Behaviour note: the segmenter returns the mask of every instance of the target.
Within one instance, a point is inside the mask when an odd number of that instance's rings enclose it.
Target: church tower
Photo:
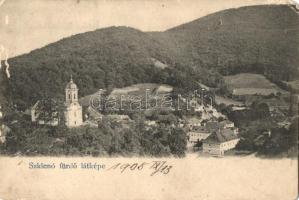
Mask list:
[[[65,99],[65,103],[66,107],[65,112],[65,123],[67,127],[76,127],[82,125],[83,123],[82,108],[78,100],[78,90],[77,86],[73,81],[72,76],[69,82],[66,86],[65,91],[66,98]]]

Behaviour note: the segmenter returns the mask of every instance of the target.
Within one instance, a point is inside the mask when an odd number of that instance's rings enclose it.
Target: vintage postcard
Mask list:
[[[299,1],[282,0],[107,0],[0,0],[0,200],[226,200],[296,200],[298,193],[299,47]]]

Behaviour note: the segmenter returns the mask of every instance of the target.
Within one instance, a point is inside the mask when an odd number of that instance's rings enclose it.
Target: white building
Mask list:
[[[78,98],[78,90],[77,85],[73,82],[72,77],[70,81],[67,85],[65,89],[65,93],[66,97],[65,102],[65,106],[66,106],[64,114],[65,114],[65,123],[67,127],[77,127],[82,125],[83,124],[82,107],[79,103]]]
[[[199,128],[196,128],[192,130],[187,133],[188,141],[189,142],[193,144],[195,144],[195,143],[205,139],[212,133],[206,130],[206,129],[202,127],[197,127]]]
[[[131,121],[130,117],[127,115],[110,114],[109,114],[105,116],[110,120],[114,121],[118,123],[127,123]]]
[[[234,149],[238,143],[240,139],[236,136],[232,130],[228,129],[222,129],[224,130],[220,130],[216,131],[213,133],[203,141],[203,153],[207,153],[216,156],[223,156],[225,151],[232,149]]]
[[[224,125],[223,126],[224,129],[229,128],[234,128],[234,122],[233,122],[229,120],[226,120],[219,122]]]
[[[145,123],[145,125],[150,126],[157,126],[157,125],[156,121],[152,120],[146,120]]]

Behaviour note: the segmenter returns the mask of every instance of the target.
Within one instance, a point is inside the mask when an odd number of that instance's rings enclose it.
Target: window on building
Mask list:
[[[76,126],[76,121],[74,123]]]
[[[76,94],[72,95],[74,96],[74,99],[76,99]]]
[[[71,94],[69,94],[69,99],[71,99]]]

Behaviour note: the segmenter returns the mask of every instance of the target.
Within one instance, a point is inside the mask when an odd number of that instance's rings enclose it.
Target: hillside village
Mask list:
[[[105,96],[106,90],[101,89],[96,93],[79,98],[78,93],[79,89],[72,77],[65,87],[65,99],[62,105],[52,99],[48,100],[39,100],[30,108],[25,111],[25,116],[27,115],[31,122],[29,122],[37,128],[42,127],[59,127],[64,126],[71,130],[76,129],[80,130],[81,127],[90,127],[95,129],[99,129],[114,124],[120,129],[130,129],[136,122],[136,116],[134,120],[134,114],[141,115],[139,111],[144,109],[143,105],[136,110],[129,112],[123,108],[117,107],[111,110],[102,110],[94,105],[94,100],[99,100],[98,97],[104,97],[112,99],[114,103],[118,98],[122,98],[122,103],[128,102],[135,95],[140,94],[144,96],[153,95],[156,105],[143,110],[144,116],[142,123],[146,131],[150,132],[154,129],[164,126],[181,129],[184,133],[186,142],[186,153],[191,153],[196,152],[201,156],[212,156],[223,157],[228,151],[230,156],[242,138],[242,132],[240,136],[240,129],[225,113],[220,111],[222,103],[216,102],[216,97],[210,94],[210,88],[201,84],[201,87],[192,94],[190,99],[178,96],[182,104],[186,103],[187,109],[182,115],[175,107],[158,107],[154,107],[173,92],[173,88],[167,85],[149,84],[138,84],[123,88],[115,88],[109,95]],[[238,104],[234,105],[231,104],[232,111],[238,112],[250,109],[244,102],[240,104],[240,98],[238,98]],[[10,132],[10,128],[3,124],[1,130],[1,142],[5,143],[7,133]],[[287,120],[286,115],[284,115],[283,120],[277,123],[280,127],[290,126],[291,122]],[[294,103],[291,105],[298,105],[298,95]],[[267,133],[267,137],[271,136],[270,128]],[[266,139],[261,135],[258,140]],[[271,112],[272,117],[276,107]],[[148,101],[149,106],[154,102]],[[58,137],[56,141],[62,141]],[[225,97],[228,101],[230,97]],[[163,111],[165,114],[160,115]],[[234,102],[234,100],[229,101]]]
[[[7,79],[4,66],[0,72],[1,125],[0,130],[0,149],[4,154],[53,155],[135,156],[183,156],[187,153],[195,152],[200,156],[216,156],[254,154],[262,156],[295,156],[298,151],[298,105],[299,101],[298,76],[298,14],[291,5],[267,5],[263,6],[251,6],[221,11],[161,32],[145,32],[129,27],[110,27],[71,36],[26,54],[9,59],[11,76]]]
[[[235,148],[239,140],[238,133],[238,128],[234,126],[234,123],[228,120],[226,116],[217,111],[213,106],[213,100],[210,105],[204,103],[203,98],[199,99],[192,98],[189,103],[193,105],[194,112],[192,116],[184,116],[177,122],[171,122],[171,126],[177,126],[185,130],[187,138],[187,146],[190,151],[198,150],[200,145],[201,147],[200,151],[215,156],[223,156],[225,151]],[[112,114],[103,114],[91,105],[90,101],[93,96],[88,96],[88,100],[81,98],[79,102],[77,85],[74,83],[72,77],[65,89],[65,98],[64,107],[65,125],[69,128],[84,126],[90,126],[100,128],[104,117],[119,124],[125,125],[131,122],[132,120],[128,115],[116,113]],[[58,126],[60,119],[56,109],[51,113],[46,114],[49,118],[45,121],[45,108],[42,107],[39,100],[31,109],[31,122],[40,125]],[[159,86],[156,90],[161,95],[167,95],[172,91],[172,87],[168,86]],[[151,127],[158,126],[159,120],[145,120],[144,125],[148,131]],[[128,91],[132,92],[132,90],[125,89],[116,89],[109,95],[115,97]],[[100,90],[96,95],[102,94],[104,90]],[[85,111],[82,114],[82,105]],[[181,97],[183,102],[187,100]],[[201,96],[197,94],[199,98]]]

